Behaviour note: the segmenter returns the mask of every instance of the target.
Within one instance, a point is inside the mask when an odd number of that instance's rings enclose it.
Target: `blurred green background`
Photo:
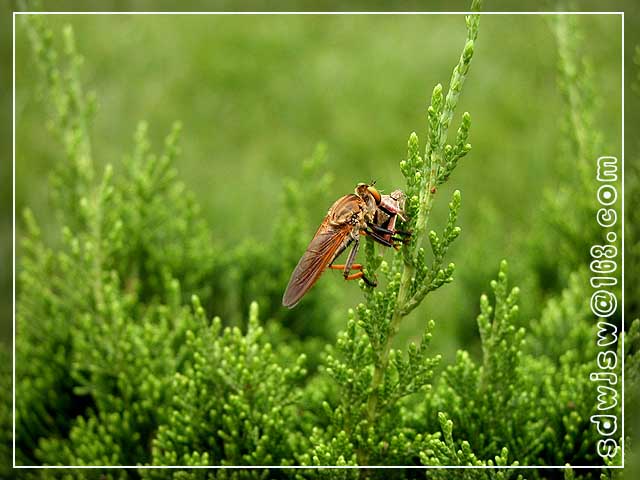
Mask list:
[[[183,154],[178,163],[180,177],[196,196],[209,222],[230,246],[247,238],[261,239],[271,235],[271,220],[279,213],[283,178],[298,176],[303,161],[320,141],[328,145],[327,169],[335,178],[330,196],[336,198],[351,191],[356,183],[373,179],[387,192],[403,185],[397,162],[406,157],[406,141],[411,130],[425,140],[427,103],[435,83],[447,85],[464,37],[464,18],[460,15],[425,15],[345,16],[329,15],[87,16],[55,15],[49,19],[55,32],[70,23],[74,28],[78,49],[85,59],[81,69],[85,85],[96,92],[99,106],[93,131],[93,154],[99,164],[116,163],[132,149],[134,129],[139,120],[147,120],[157,149],[175,119],[183,122]],[[448,256],[457,266],[457,281],[434,293],[403,325],[399,342],[413,336],[430,317],[436,319],[435,348],[445,354],[447,364],[456,348],[471,345],[475,338],[478,299],[496,273],[500,259],[506,258],[517,272],[523,242],[540,208],[545,191],[555,191],[566,179],[557,173],[568,169],[559,162],[560,121],[565,108],[556,83],[557,53],[548,15],[483,15],[474,60],[454,121],[456,127],[463,111],[471,112],[473,148],[437,198],[431,227],[441,231],[451,190],[461,189],[463,202],[460,223],[464,231]],[[22,235],[21,210],[29,206],[53,243],[60,233],[50,205],[48,177],[56,163],[64,161],[62,150],[47,128],[35,63],[24,30],[16,23],[16,185],[17,239]],[[578,18],[602,103],[598,123],[608,149],[601,154],[621,156],[621,21],[619,16],[591,15]],[[360,301],[360,291],[352,282],[337,290],[336,308],[344,310]],[[313,213],[319,224],[330,205],[318,203]],[[326,274],[320,282],[342,282],[338,275]],[[527,278],[515,278],[514,284],[526,284]]]

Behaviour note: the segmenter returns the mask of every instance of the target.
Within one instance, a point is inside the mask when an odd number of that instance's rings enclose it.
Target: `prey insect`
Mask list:
[[[381,195],[373,184],[360,183],[356,187],[354,194],[343,196],[333,204],[294,270],[291,276],[282,301],[283,305],[292,309],[313,285],[327,268],[342,270],[345,280],[363,279],[369,286],[376,286],[375,281],[365,277],[362,264],[354,263],[362,234],[387,247],[396,247],[408,237],[410,233],[394,229],[398,218],[404,221],[403,211],[405,196],[402,191],[397,190],[388,195]],[[350,244],[352,246],[345,263],[341,265],[332,264],[337,258]]]
[[[394,248],[398,248],[398,242],[402,243],[411,233],[394,228],[398,217],[404,222],[406,222],[404,215],[404,205],[406,198],[405,194],[400,190],[396,190],[388,195],[382,195],[375,214],[374,223],[369,226],[372,230],[380,235],[382,239],[391,244]]]

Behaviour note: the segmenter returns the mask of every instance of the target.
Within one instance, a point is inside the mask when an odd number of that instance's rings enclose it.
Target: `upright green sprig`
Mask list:
[[[483,294],[480,299],[480,313],[477,318],[482,344],[483,360],[481,365],[476,364],[467,351],[458,351],[456,363],[446,368],[434,390],[427,395],[430,411],[438,414],[440,427],[445,437],[445,442],[452,452],[461,447],[463,451],[471,446],[477,458],[484,459],[501,450],[505,466],[508,458],[511,463],[525,449],[532,456],[540,451],[545,434],[543,421],[534,412],[539,406],[540,399],[530,393],[535,387],[521,388],[525,383],[521,360],[525,330],[514,325],[518,312],[519,287],[509,288],[507,262],[502,260],[497,279],[490,282],[495,301],[493,305],[488,295]],[[450,459],[457,464],[476,464],[476,458],[457,458]],[[454,423],[457,429],[456,442],[451,444],[451,428]],[[437,425],[429,414],[432,429]],[[438,458],[424,458],[426,460],[438,462]],[[519,405],[527,407],[519,409]]]
[[[578,28],[575,17],[562,15],[553,17],[552,29],[557,43],[558,51],[558,68],[559,74],[558,81],[561,92],[565,98],[569,114],[564,126],[566,137],[569,141],[563,147],[577,156],[577,165],[581,174],[589,179],[582,179],[588,182],[591,178],[590,162],[594,154],[602,150],[602,135],[597,126],[596,120],[598,96],[594,94],[595,83],[593,79],[593,67],[586,56],[580,55],[584,42],[583,33]]]
[[[42,94],[50,98],[51,119],[47,124],[63,144],[67,162],[62,162],[54,176],[54,197],[60,209],[68,212],[67,222],[75,227],[81,218],[74,218],[73,212],[77,212],[80,200],[87,197],[92,188],[95,174],[90,135],[90,128],[96,109],[96,98],[94,92],[85,92],[80,79],[80,67],[84,61],[82,56],[76,50],[73,31],[69,25],[63,29],[63,44],[61,50],[55,47],[53,33],[41,15],[26,15],[22,17],[44,81]]]
[[[466,18],[467,32],[466,41],[458,62],[454,69],[446,96],[441,85],[435,87],[428,111],[429,134],[423,156],[417,135],[413,133],[409,136],[407,159],[399,163],[406,180],[406,221],[399,227],[413,233],[390,261],[384,261],[369,238],[365,245],[365,274],[371,277],[379,273],[386,281],[375,289],[361,283],[366,300],[351,311],[346,332],[339,335],[336,349],[329,349],[325,364],[327,373],[339,387],[340,395],[334,408],[327,402],[324,406],[328,428],[313,435],[314,454],[326,462],[343,462],[367,465],[388,463],[390,443],[403,444],[402,451],[417,453],[433,440],[402,424],[400,412],[400,401],[415,393],[429,389],[434,369],[441,357],[429,355],[428,348],[435,322],[428,321],[419,344],[410,343],[406,351],[391,348],[400,327],[401,321],[422,302],[428,293],[451,281],[455,266],[445,261],[447,250],[462,230],[456,225],[462,196],[458,190],[452,194],[446,226],[441,232],[430,231],[428,236],[431,255],[422,244],[437,187],[448,179],[461,158],[469,152],[468,136],[471,118],[467,112],[463,116],[453,144],[447,144],[449,130],[464,82],[468,74],[478,30],[479,14],[474,12]],[[345,439],[340,452],[332,442],[337,437]],[[474,1],[471,8],[476,12],[480,9],[481,1]],[[310,465],[319,463],[312,457],[302,462]]]
[[[553,16],[550,22],[551,30],[556,40],[558,52],[558,87],[564,101],[564,114],[560,118],[559,125],[561,131],[558,156],[561,161],[555,163],[560,167],[564,166],[567,180],[559,188],[545,192],[543,208],[545,212],[540,225],[533,227],[542,231],[553,230],[559,233],[558,237],[546,235],[541,238],[532,238],[531,245],[536,254],[533,258],[540,277],[539,286],[544,291],[554,284],[561,285],[567,282],[569,277],[576,267],[591,262],[589,251],[594,242],[604,241],[602,228],[592,220],[596,214],[597,205],[592,199],[599,186],[594,175],[594,167],[596,159],[607,152],[616,152],[617,147],[603,136],[602,119],[602,102],[594,76],[594,66],[585,51],[589,47],[584,34],[575,17],[570,15]],[[567,215],[567,211],[572,211],[572,216]],[[617,232],[619,240],[622,232]],[[620,240],[617,249],[621,248]]]
[[[427,321],[420,342],[410,344],[406,350],[392,349],[392,344],[400,328],[401,321],[422,302],[428,293],[451,281],[455,266],[445,261],[449,247],[462,231],[456,224],[461,203],[461,194],[456,189],[451,198],[446,226],[441,232],[432,231],[424,235],[438,186],[447,181],[460,159],[470,151],[468,140],[470,116],[464,113],[452,145],[447,143],[449,130],[464,82],[468,74],[478,30],[479,14],[474,13],[466,17],[467,33],[465,44],[445,95],[441,84],[435,87],[428,111],[429,134],[423,156],[417,134],[412,133],[409,138],[407,159],[400,162],[400,168],[406,180],[404,208],[407,220],[400,225],[400,229],[410,231],[411,235],[390,261],[385,261],[376,251],[374,243],[367,237],[365,245],[365,273],[369,278],[379,273],[386,281],[374,289],[360,282],[366,300],[350,312],[346,331],[340,334],[335,348],[329,348],[324,364],[325,371],[338,387],[339,395],[331,402],[324,401],[322,418],[327,427],[315,430],[310,439],[313,446],[311,455],[300,460],[304,465],[338,464],[379,465],[388,463],[392,455],[408,455],[404,464],[409,464],[438,439],[424,435],[404,423],[401,411],[401,402],[411,395],[429,389],[434,370],[440,359],[439,355],[429,355],[429,345],[435,322]],[[476,13],[481,7],[481,1],[473,1],[472,8]],[[423,247],[424,236],[429,239],[429,247]],[[341,439],[339,447],[335,442],[336,437]],[[430,247],[431,255],[425,250]]]
[[[477,320],[483,348],[483,364],[484,368],[481,383],[481,388],[487,388],[491,385],[512,383],[510,378],[504,378],[505,375],[513,375],[517,364],[518,353],[521,349],[525,329],[517,329],[513,323],[519,312],[517,301],[520,293],[518,286],[508,290],[507,271],[507,263],[502,260],[497,280],[491,280],[491,287],[495,296],[495,306],[491,306],[487,295],[482,295],[480,301],[480,314]]]
[[[454,69],[446,97],[440,84],[434,88],[428,112],[429,133],[424,158],[420,157],[418,136],[413,132],[408,139],[408,158],[400,163],[401,170],[406,179],[406,189],[407,199],[406,212],[409,219],[404,227],[412,232],[412,237],[397,255],[388,272],[383,271],[389,280],[386,294],[379,292],[367,294],[367,305],[358,308],[363,325],[372,322],[378,323],[377,327],[369,325],[366,329],[374,349],[375,362],[370,393],[367,404],[367,415],[370,422],[376,418],[381,388],[388,365],[392,341],[399,330],[401,320],[420,304],[428,293],[451,281],[455,266],[451,263],[445,265],[444,258],[449,246],[461,232],[456,223],[462,195],[456,190],[449,205],[449,217],[442,236],[431,230],[428,235],[433,255],[432,263],[428,264],[424,250],[420,245],[422,234],[426,229],[437,187],[448,179],[460,159],[469,152],[471,147],[467,142],[470,125],[470,115],[465,113],[458,129],[454,145],[447,144],[448,132],[463,85],[468,73],[478,32],[479,14],[475,13],[466,17],[467,38],[458,63]],[[368,266],[377,266],[370,249],[367,256]],[[472,10],[476,12],[481,9],[481,1],[473,0]],[[383,313],[381,316],[368,315],[369,312]],[[378,331],[378,336],[371,334]]]

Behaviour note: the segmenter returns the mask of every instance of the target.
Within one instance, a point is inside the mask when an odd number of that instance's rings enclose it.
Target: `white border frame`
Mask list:
[[[625,217],[624,196],[625,111],[624,96],[625,86],[625,62],[624,11],[574,12],[570,11],[514,12],[478,12],[482,15],[619,15],[621,19],[621,65],[622,69],[621,88],[621,155],[622,183],[621,225],[622,245],[621,272],[621,292],[622,310],[620,335],[622,344],[621,378],[622,382],[621,409],[621,465],[553,466],[490,466],[486,465],[480,466],[341,466],[282,466],[272,465],[250,466],[191,466],[185,465],[163,466],[146,465],[102,466],[93,466],[77,465],[73,466],[23,465],[16,465],[16,418],[15,414],[16,356],[16,270],[15,159],[16,144],[15,101],[15,23],[17,15],[196,15],[469,15],[477,12],[464,11],[460,12],[404,12],[385,11],[365,12],[360,11],[340,12],[292,12],[288,11],[266,12],[178,12],[174,11],[160,12],[111,12],[107,11],[91,12],[48,11],[44,12],[14,11],[12,21],[12,167],[12,176],[13,260],[12,264],[13,280],[12,288],[13,302],[13,339],[12,420],[12,457],[14,469],[193,469],[301,469],[312,470],[320,468],[353,469],[482,469],[498,470],[503,469],[584,469],[623,469],[625,464],[624,459],[625,433],[624,426],[624,343],[625,339],[624,280],[624,252],[625,242],[624,229]]]

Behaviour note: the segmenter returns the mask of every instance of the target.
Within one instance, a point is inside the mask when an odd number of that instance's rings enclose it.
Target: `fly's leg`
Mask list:
[[[373,224],[368,225],[371,229],[371,230],[377,233],[391,236],[397,235],[403,237],[408,237],[412,235],[412,233],[408,231],[398,230],[393,230],[386,228]]]
[[[369,279],[364,275],[363,269],[363,265],[354,263],[359,245],[359,241],[356,237],[354,244],[344,265],[329,265],[330,269],[342,270],[345,280],[350,280],[363,279],[364,282],[371,287],[377,286],[376,282]],[[351,270],[358,270],[358,272],[351,274]]]
[[[363,266],[360,264],[353,264],[351,270],[359,270],[355,273],[350,274],[345,276],[345,280],[351,280],[362,279],[365,283],[371,287],[376,287],[377,283],[367,278],[362,270]],[[332,265],[328,267],[331,269],[340,270],[344,270],[345,265],[340,264],[338,265]]]
[[[328,268],[336,270],[340,270],[344,271],[345,267],[345,264],[333,264],[328,267]],[[359,271],[363,269],[363,265],[361,264],[355,263],[351,265],[351,270],[355,270]]]
[[[370,224],[367,226],[371,229],[365,232],[365,234],[369,235],[371,238],[385,246],[392,247],[398,250],[401,244],[403,244],[408,241],[408,237],[412,234],[409,232],[399,231],[385,228],[375,224]]]
[[[346,280],[349,275],[352,267],[354,263],[355,259],[359,246],[359,237],[356,230],[356,234],[354,239],[353,246],[349,254],[344,267],[343,274]]]
[[[387,247],[393,247],[394,245],[390,239],[385,238],[385,236],[378,233],[376,233],[373,229],[371,230],[365,230],[364,229],[363,234],[368,236],[372,238],[373,240]],[[370,228],[374,225],[369,225]]]
[[[345,280],[351,280],[360,279],[360,278],[370,287],[376,287],[377,283],[376,282],[369,279],[365,276],[363,271],[359,271],[359,272],[352,274],[349,275],[345,277]]]
[[[406,237],[410,237],[412,234],[411,232],[399,230],[392,230],[373,224],[368,225],[372,232],[377,234],[385,240],[389,241],[390,239],[400,241],[406,241]]]
[[[392,235],[396,232],[387,228],[382,227],[375,224],[369,224],[368,226],[376,233]]]

